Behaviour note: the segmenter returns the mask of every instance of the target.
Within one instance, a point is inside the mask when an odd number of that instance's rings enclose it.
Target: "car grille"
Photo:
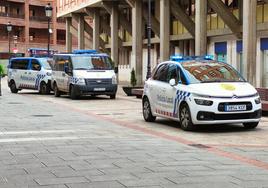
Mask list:
[[[86,85],[91,86],[101,86],[108,85],[112,84],[112,79],[85,79]]]
[[[224,103],[220,103],[218,106],[218,111],[223,112],[225,111],[225,106],[228,105],[246,105],[246,111],[248,111],[252,110],[252,103],[250,102],[226,102]]]

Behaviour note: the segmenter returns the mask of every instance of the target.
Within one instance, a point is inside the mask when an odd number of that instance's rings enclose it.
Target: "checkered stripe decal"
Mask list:
[[[174,102],[174,103],[173,117],[175,117],[178,111],[177,107],[179,103],[179,102],[184,101],[191,95],[191,93],[186,91],[178,90],[177,89],[176,96]]]
[[[173,114],[170,112],[168,112],[156,109],[156,113],[161,114],[167,116],[173,117]]]
[[[38,74],[35,82],[35,89],[39,89],[40,84],[41,80],[43,80],[44,79],[46,75]]]
[[[78,78],[70,77],[69,79],[69,83],[73,84],[77,84],[79,81],[79,79]]]

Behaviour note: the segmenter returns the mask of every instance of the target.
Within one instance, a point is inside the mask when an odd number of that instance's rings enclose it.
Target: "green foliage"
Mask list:
[[[134,68],[133,68],[131,72],[131,74],[130,83],[132,87],[136,86],[137,82],[137,81]]]
[[[4,66],[1,64],[0,65],[0,76],[4,76],[5,72]]]

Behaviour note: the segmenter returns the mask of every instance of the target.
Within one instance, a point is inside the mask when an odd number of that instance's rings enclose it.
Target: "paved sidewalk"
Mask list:
[[[63,103],[58,103],[48,100],[42,100],[47,97],[22,94],[10,94],[5,86],[4,95],[0,99],[0,188],[15,187],[69,188],[94,187],[98,188],[131,187],[165,188],[194,187],[199,188],[206,187],[224,188],[235,187],[268,187],[268,169],[265,165],[268,155],[267,149],[261,148],[252,151],[252,155],[256,152],[262,152],[264,166],[257,167],[253,162],[246,163],[241,161],[219,155],[217,151],[209,151],[209,148],[202,148],[202,145],[189,145],[170,136],[163,135],[154,130],[149,131],[127,123],[126,118],[121,119],[124,123],[95,115],[81,108],[77,109],[71,105],[75,103],[83,103],[83,100],[74,102],[70,100],[68,105]],[[249,148],[244,151],[240,150],[241,156],[245,152],[247,157]],[[226,147],[226,150],[236,150],[238,149]],[[114,106],[115,112],[118,107]],[[104,101],[99,102],[109,103]]]

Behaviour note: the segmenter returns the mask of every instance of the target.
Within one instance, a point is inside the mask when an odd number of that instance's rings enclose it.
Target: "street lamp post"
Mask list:
[[[9,59],[10,57],[10,52],[11,54],[10,46],[11,48],[10,34],[12,30],[12,26],[11,22],[8,22],[7,27],[8,36],[9,48]]]
[[[45,7],[45,10],[46,16],[48,19],[48,39],[47,52],[48,58],[50,55],[50,20],[52,16],[52,11],[53,9],[51,5],[50,4],[49,2]]]
[[[146,79],[149,79],[151,76],[151,0],[148,0],[148,16],[147,31],[148,32],[147,35],[148,41],[147,45],[148,51],[147,69]]]

